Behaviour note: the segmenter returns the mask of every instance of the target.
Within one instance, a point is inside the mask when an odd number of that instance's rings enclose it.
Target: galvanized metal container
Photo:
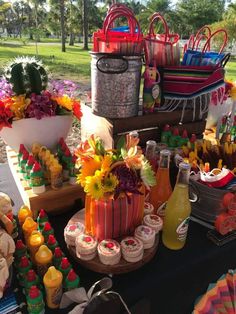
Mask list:
[[[222,201],[225,194],[229,192],[229,190],[223,190],[210,187],[209,187],[198,182],[190,179],[190,195],[193,194],[197,197],[197,201],[191,205],[192,207],[192,214],[197,217],[204,220],[209,222],[214,223],[217,216],[223,212],[227,211],[226,210],[223,205]]]
[[[92,111],[97,115],[108,118],[124,118],[138,115],[139,100],[140,82],[141,78],[142,58],[141,56],[118,56],[109,54],[91,53],[92,58],[91,65],[92,103]]]

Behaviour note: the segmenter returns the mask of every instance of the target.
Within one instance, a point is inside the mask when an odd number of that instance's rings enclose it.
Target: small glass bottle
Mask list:
[[[165,207],[166,203],[170,196],[172,192],[172,190],[169,177],[169,169],[170,155],[171,155],[170,151],[165,149],[160,151],[160,160],[158,169],[156,175],[157,184],[151,188],[149,199],[149,201],[154,207],[154,212],[160,216],[163,217],[165,216]]]
[[[165,211],[165,217],[164,222],[162,239],[165,246],[170,249],[177,250],[183,248],[186,241],[187,234],[190,214],[191,212],[191,207],[189,199],[189,180],[191,165],[183,162],[179,164],[179,171],[175,187],[173,192],[167,203]]]
[[[156,141],[152,140],[150,140],[146,142],[146,148],[145,155],[147,159],[150,163],[152,165],[153,171],[155,171],[156,173],[157,167],[157,145]]]

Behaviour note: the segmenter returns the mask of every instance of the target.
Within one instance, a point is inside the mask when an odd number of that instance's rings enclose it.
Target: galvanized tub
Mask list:
[[[95,53],[91,53],[92,60],[91,61],[91,73],[92,95],[92,110],[94,114],[108,118],[124,118],[138,115],[139,97],[142,62],[142,56],[118,56],[109,54]]]
[[[215,222],[217,216],[223,212],[227,211],[226,210],[223,205],[222,201],[225,194],[229,192],[229,190],[223,190],[210,187],[209,187],[191,179],[190,180],[190,196],[192,195],[191,194],[196,196],[197,200],[193,203],[191,204],[192,210],[192,214],[197,217],[203,220],[213,223]]]

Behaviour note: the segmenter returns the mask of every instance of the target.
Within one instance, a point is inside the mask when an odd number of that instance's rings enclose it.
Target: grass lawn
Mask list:
[[[50,71],[55,78],[61,78],[70,79],[76,81],[88,81],[90,78],[90,57],[89,52],[82,49],[82,45],[70,46],[66,46],[66,52],[62,54],[60,44],[54,43],[40,43],[38,46],[39,58],[49,67]],[[28,55],[35,56],[35,46],[32,44],[28,45],[24,45],[18,42],[6,43],[0,43],[0,74],[1,76],[4,65],[11,59],[18,56]]]
[[[235,57],[231,57],[231,60],[227,63],[226,70],[226,78],[233,81],[236,81],[236,59]]]
[[[46,42],[38,44],[39,58],[43,59],[44,64],[48,66],[54,78],[61,78],[70,79],[79,82],[83,81],[88,82],[90,81],[90,57],[89,52],[82,49],[82,44],[77,44],[74,46],[66,46],[66,53],[61,53],[61,47],[60,43],[55,43],[56,39]],[[35,47],[33,43],[29,43],[28,45],[24,45],[22,42],[11,39],[10,41],[4,42],[5,41],[0,42],[0,75],[2,74],[4,65],[11,59],[17,56],[28,55],[35,55]],[[236,58],[232,58],[228,63],[226,67],[226,78],[231,80],[236,81]]]

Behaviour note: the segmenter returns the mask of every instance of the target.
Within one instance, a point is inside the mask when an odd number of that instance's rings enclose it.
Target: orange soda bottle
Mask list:
[[[165,209],[166,203],[172,193],[172,190],[169,177],[169,173],[170,151],[165,149],[160,151],[160,157],[159,166],[156,175],[157,184],[151,188],[150,194],[149,197],[149,201],[154,207],[154,212],[160,216],[163,217],[165,216]]]

